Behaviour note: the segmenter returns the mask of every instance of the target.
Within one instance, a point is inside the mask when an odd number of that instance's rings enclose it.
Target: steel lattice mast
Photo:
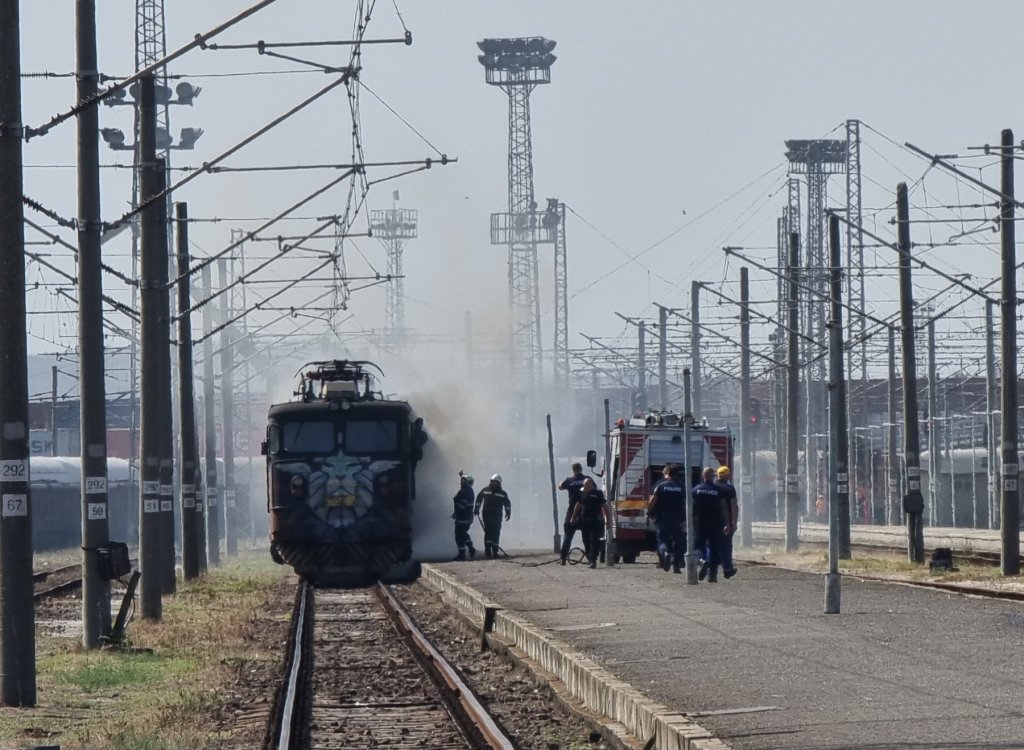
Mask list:
[[[806,317],[802,325],[803,333],[815,341],[828,341],[826,301],[829,295],[827,255],[825,245],[825,211],[827,200],[827,181],[829,174],[845,173],[847,162],[847,141],[817,139],[813,140],[786,140],[786,145],[791,174],[807,174],[807,230],[802,239],[804,255],[805,285],[810,290],[805,308]],[[821,492],[817,462],[819,437],[826,434],[827,400],[825,396],[827,377],[824,358],[811,362],[811,357],[804,357],[809,364],[806,369],[806,421],[805,425],[807,481],[806,511],[812,514],[817,497]]]
[[[865,285],[863,271],[863,244],[860,140],[860,120],[851,119],[846,121],[847,145],[846,192],[847,206],[846,240],[847,244],[847,302],[851,310],[859,310],[861,314],[849,314],[846,337],[847,345],[847,412],[849,416],[849,444],[850,474],[852,481],[851,494],[855,497],[861,471],[856,428],[866,426],[866,405],[864,401],[867,384],[867,354],[865,306]],[[860,358],[859,387],[855,387],[854,369],[855,349],[859,349]],[[861,407],[855,406],[855,397],[861,401]],[[867,468],[871,466],[869,458]]]
[[[511,345],[510,350],[514,369],[520,383],[531,389],[541,384],[543,375],[537,248],[538,216],[533,184],[532,141],[529,99],[531,91],[538,85],[550,83],[550,69],[556,58],[551,52],[556,42],[540,37],[505,39],[485,39],[477,44],[482,53],[478,59],[485,69],[486,83],[500,87],[508,95],[509,103],[508,214],[491,214],[491,243],[509,246],[508,268]]]
[[[416,209],[399,209],[395,203],[391,209],[371,211],[370,222],[371,232],[387,249],[387,274],[390,280],[386,287],[386,326],[388,334],[396,340],[403,340],[405,333],[403,267],[403,254],[406,241],[418,237],[418,219]],[[394,195],[397,203],[397,190]]]
[[[568,337],[568,299],[567,256],[565,230],[565,205],[556,199],[548,199],[547,211],[542,222],[545,228],[553,231],[554,255],[554,344],[553,375],[556,388],[568,389],[570,376]]]

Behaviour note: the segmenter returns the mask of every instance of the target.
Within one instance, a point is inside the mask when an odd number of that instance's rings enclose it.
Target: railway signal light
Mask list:
[[[761,404],[759,399],[751,398],[749,402],[749,412],[747,416],[748,425],[751,431],[756,433],[760,426],[761,418]]]

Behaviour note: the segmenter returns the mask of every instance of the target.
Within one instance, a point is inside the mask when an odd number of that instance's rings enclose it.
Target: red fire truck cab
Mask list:
[[[662,468],[669,463],[684,465],[683,439],[684,434],[683,419],[677,414],[652,413],[618,420],[610,434],[612,466],[607,478],[606,495],[609,499],[610,517],[610,538],[615,540],[616,562],[634,563],[640,551],[656,551],[655,528],[645,515],[652,488],[662,478]],[[703,467],[733,466],[733,439],[730,430],[697,423],[690,426],[690,447],[688,459],[692,482],[698,484]]]

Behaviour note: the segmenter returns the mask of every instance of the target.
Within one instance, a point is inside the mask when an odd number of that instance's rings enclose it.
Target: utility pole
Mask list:
[[[887,331],[888,337],[888,423],[887,427],[888,443],[887,447],[888,463],[888,498],[886,516],[886,524],[895,525],[899,523],[901,490],[901,475],[899,463],[899,448],[898,439],[896,383],[897,383],[895,346],[895,326],[889,326]]]
[[[216,463],[217,454],[214,368],[212,338],[213,320],[213,303],[207,302],[203,306],[203,363],[205,451],[206,461],[204,482],[206,497],[206,505],[208,564],[214,566],[220,565],[220,523],[221,513],[218,501],[218,475]],[[203,266],[201,274],[203,300],[209,300],[212,295],[211,267],[207,264]]]
[[[903,499],[903,511],[906,517],[908,541],[908,558],[911,563],[924,563],[923,515],[924,505],[920,484],[919,416],[918,412],[912,277],[911,266],[911,245],[908,195],[906,182],[897,184],[897,209],[902,357],[903,412],[904,426],[904,457],[907,491]]]
[[[1001,504],[1001,571],[1003,575],[1017,575],[1020,571],[1020,529],[1019,482],[1017,391],[1017,353],[1016,330],[1017,296],[1015,248],[1014,145],[1012,129],[1004,129],[1001,134],[1001,196],[1000,225],[1002,268],[1001,303],[1001,459],[1002,466]]]
[[[647,371],[646,354],[646,329],[645,325],[642,321],[638,323],[638,361],[637,365],[638,407],[642,412],[646,412],[648,408],[647,388],[646,369]]]
[[[611,424],[609,399],[605,398],[603,402],[603,434],[605,445],[605,498],[614,498],[616,477],[608,469],[611,465]],[[609,513],[606,523],[606,565],[614,567],[616,563],[617,547],[613,530],[611,513]],[[594,375],[594,383],[596,392],[597,379],[595,370]]]
[[[142,480],[141,484],[140,519],[141,613],[145,619],[161,620],[162,610],[159,447],[160,439],[159,410],[160,390],[160,295],[161,265],[166,267],[166,257],[160,255],[161,243],[166,243],[166,227],[160,223],[160,201],[151,200],[158,194],[162,178],[156,160],[156,118],[154,80],[151,75],[140,78],[140,187],[139,206],[145,206],[141,212],[140,313],[141,346],[140,350],[141,435]]]
[[[667,357],[668,313],[667,309],[659,306],[659,324],[658,368],[659,386],[659,409],[664,412],[668,411]]]
[[[173,594],[176,590],[175,552],[175,525],[173,509],[173,458],[174,452],[172,383],[170,290],[168,285],[170,260],[168,228],[168,204],[166,198],[157,201],[159,221],[163,231],[160,245],[159,294],[159,403],[159,484],[161,572],[161,585],[163,594]],[[157,159],[161,192],[168,184],[167,161],[162,157]]]
[[[51,425],[51,448],[50,455],[54,457],[58,455],[57,399],[58,395],[58,369],[57,365],[53,365],[51,369],[51,411],[50,415]]]
[[[184,580],[190,580],[198,577],[200,565],[198,520],[201,516],[196,509],[196,491],[195,482],[197,463],[193,366],[193,355],[190,308],[190,283],[186,275],[189,269],[188,234],[188,212],[186,203],[176,203],[177,273],[183,279],[178,285],[178,307],[180,314],[178,322],[179,407],[180,453],[180,503],[182,523],[182,564]]]
[[[842,277],[839,218],[831,213],[828,218],[830,258],[831,318],[828,323],[830,368],[829,448],[830,466],[828,572],[826,579],[824,610],[826,614],[839,613],[841,604],[841,579],[838,566],[839,557],[843,556],[842,520],[846,521],[846,556],[849,557],[849,510],[848,437],[846,421],[846,392],[843,367],[842,286]],[[843,508],[844,498],[847,508]]]
[[[997,404],[994,320],[994,306],[991,300],[985,301],[986,341],[986,440],[988,488],[988,529],[995,529],[998,525],[999,503],[998,499],[1000,496],[997,489],[999,478],[998,465],[999,457],[996,433],[996,415]]]
[[[78,251],[79,352],[82,537],[82,592],[83,648],[97,648],[111,627],[110,582],[100,578],[97,551],[109,542],[106,443],[106,406],[103,326],[98,107],[95,103],[82,109],[77,116],[78,145]],[[95,0],[76,0],[77,42],[77,91],[79,106],[94,97],[98,89],[98,76]]]
[[[228,295],[224,294],[221,299],[221,308],[222,322],[225,326],[221,334],[221,376],[223,451],[224,473],[223,492],[226,520],[226,551],[229,556],[238,556],[237,537],[238,526],[235,493],[233,403],[233,327],[228,324],[231,314]],[[225,288],[230,282],[226,259],[222,258],[218,260],[218,271],[221,288]]]
[[[198,426],[198,416],[194,414],[193,419],[194,428],[193,433],[193,443],[195,447],[194,495],[195,503],[196,551],[199,575],[205,575],[208,569],[206,531],[205,482],[202,470]],[[193,391],[195,377],[193,367]],[[195,351],[193,346],[193,356]]]
[[[749,284],[749,272],[747,267],[743,265],[740,269],[740,411],[740,434],[742,453],[742,472],[740,484],[740,515],[741,525],[740,534],[742,547],[749,547],[752,543],[752,514],[753,508],[752,497],[755,462],[755,453],[753,443],[753,431],[750,422],[751,410],[750,333]]]
[[[786,522],[785,545],[787,551],[796,551],[799,546],[799,523],[798,450],[797,442],[799,399],[799,290],[797,281],[800,265],[800,242],[798,233],[792,232],[789,236],[788,298],[787,339],[787,389],[786,412],[787,419],[786,442]]]
[[[938,409],[935,322],[934,318],[930,318],[927,322],[927,401],[928,415],[926,426],[929,454],[928,468],[929,474],[929,495],[928,502],[929,520],[932,526],[943,526],[939,513],[939,503],[940,481],[939,477],[940,465],[940,456],[938,448],[938,435],[936,415]]]
[[[552,427],[551,422],[551,414],[546,414],[546,422],[548,442],[548,451],[553,520],[553,549],[555,554],[559,553],[561,549],[561,536],[559,532],[558,514],[557,493]]]
[[[701,377],[701,361],[700,354],[701,338],[699,318],[699,293],[701,282],[694,280],[691,284],[691,367],[692,391],[692,414],[695,418],[699,418],[702,410]]]
[[[22,134],[19,0],[0,0],[0,186],[0,299],[4,299],[4,315],[0,317],[0,379],[4,386],[0,391],[0,488],[3,494],[0,503],[0,701],[2,705],[27,707],[36,705],[35,632],[32,568],[33,560],[29,481],[28,402],[23,209]]]
[[[699,581],[698,574],[698,554],[696,548],[696,529],[694,515],[692,468],[693,457],[690,456],[693,415],[691,408],[691,372],[685,368],[683,372],[684,386],[683,445],[684,483],[686,510],[686,542],[687,548],[684,556],[687,581],[687,585],[697,585]]]

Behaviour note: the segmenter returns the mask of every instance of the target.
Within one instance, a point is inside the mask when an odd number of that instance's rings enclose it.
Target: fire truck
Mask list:
[[[684,466],[684,428],[682,419],[678,414],[651,413],[618,420],[610,433],[612,466],[607,478],[606,495],[609,499],[611,537],[616,543],[616,561],[633,563],[641,551],[656,551],[655,528],[645,515],[653,487],[661,479],[663,467],[670,462]],[[690,425],[690,447],[688,461],[692,484],[700,483],[702,469],[706,467],[733,466],[733,438],[730,430],[698,423]]]

